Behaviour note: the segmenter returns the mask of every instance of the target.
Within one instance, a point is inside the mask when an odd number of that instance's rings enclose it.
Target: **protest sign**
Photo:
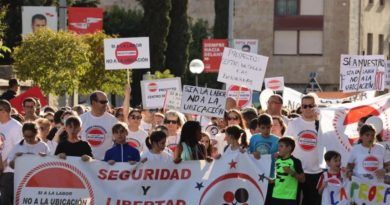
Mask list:
[[[32,32],[36,32],[39,28],[44,28],[42,27],[48,28],[54,31],[57,31],[58,27],[58,16],[56,7],[31,6],[23,6],[22,9],[22,34],[24,35]]]
[[[283,106],[289,108],[290,110],[294,110],[300,107],[301,102],[301,98],[303,95],[303,94],[291,88],[287,87],[285,87],[283,93]]]
[[[132,68],[130,69],[135,69],[150,68],[149,38],[150,37],[139,37],[135,38],[124,38],[108,39],[104,39],[104,45],[105,67],[106,70],[127,69]]]
[[[384,89],[385,60],[383,55],[370,55],[366,56],[356,55],[341,55],[340,66],[340,89],[344,92],[353,92],[375,90],[381,91]]]
[[[283,91],[284,87],[284,77],[282,76],[280,77],[275,77],[269,78],[265,78],[265,88],[268,89],[275,91]]]
[[[390,60],[387,60],[386,63],[385,79],[385,88],[389,88],[390,90]]]
[[[39,99],[42,108],[48,104],[46,98],[43,93],[41,89],[39,87],[35,86],[27,90],[21,94],[10,100],[10,102],[13,108],[17,109],[18,112],[24,114],[24,111],[22,103],[23,103],[23,100],[29,97],[31,97]]]
[[[254,90],[262,91],[261,90],[264,77],[268,60],[268,57],[240,51],[235,49],[225,48],[223,54],[223,55],[217,81],[232,85],[242,85]]]
[[[68,29],[69,31],[73,31],[78,34],[81,34],[94,33],[103,29],[103,9],[101,8],[93,8],[69,7],[68,10]]]
[[[256,39],[234,39],[233,44],[234,45],[234,49],[240,50],[244,52],[248,52],[257,54],[258,52],[258,40]]]
[[[101,161],[84,162],[78,157],[69,157],[65,160],[52,156],[41,157],[34,155],[24,155],[16,159],[15,179],[15,199],[14,204],[53,204],[128,205],[200,205],[222,204],[242,202],[248,204],[263,204],[267,193],[268,182],[264,176],[269,176],[271,159],[269,155],[263,155],[260,160],[255,161],[253,157],[245,153],[223,155],[221,159],[208,163],[204,160],[185,161],[175,165],[172,161],[149,161],[135,165],[118,162],[113,166]]]
[[[226,91],[222,90],[185,85],[184,84],[183,89],[181,107],[180,111],[184,113],[200,115],[200,116],[217,117],[223,118],[225,110],[226,98]]]
[[[326,146],[327,150],[334,150],[341,153],[343,165],[346,165],[349,157],[349,153],[352,148],[352,145],[357,142],[359,135],[357,129],[358,121],[363,117],[370,115],[379,117],[383,122],[383,129],[381,133],[384,141],[390,141],[390,100],[390,94],[386,94],[378,97],[369,99],[362,101],[346,104],[341,104],[320,109],[320,128],[324,146]]]
[[[178,111],[180,110],[181,100],[182,95],[181,91],[175,90],[167,90],[167,93],[165,97],[164,104],[164,109],[169,110],[174,110]]]
[[[231,97],[237,100],[237,103],[240,108],[246,107],[251,105],[252,91],[249,89],[245,87],[235,85],[231,85],[227,90],[227,97]]]
[[[181,78],[177,77],[175,78],[171,78],[155,80],[147,80],[141,81],[142,103],[144,108],[149,108],[147,109],[156,108],[163,108],[164,104],[165,96],[168,90],[173,90],[181,92]]]
[[[226,39],[203,39],[202,46],[202,54],[204,65],[204,72],[207,73],[216,73],[219,71],[220,63],[221,61],[224,48],[228,46],[228,40]]]

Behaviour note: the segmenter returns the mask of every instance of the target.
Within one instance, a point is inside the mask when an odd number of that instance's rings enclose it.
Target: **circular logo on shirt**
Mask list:
[[[269,154],[271,149],[271,146],[269,144],[263,143],[256,146],[256,152],[257,150],[260,154],[264,155],[262,154]]]
[[[370,172],[377,171],[375,170],[379,169],[379,161],[375,156],[369,155],[371,156],[367,156],[363,161],[363,167],[366,171]]]
[[[128,144],[132,147],[137,149],[141,147],[141,143],[137,140],[133,138],[129,138],[126,140]]]
[[[317,135],[314,131],[306,130],[298,134],[298,143],[301,148],[305,151],[311,151],[316,148],[317,144]]]
[[[0,133],[0,150],[2,150],[4,148],[5,138],[4,134],[2,133]]]
[[[106,132],[105,129],[99,126],[95,126],[88,128],[86,132],[86,138],[88,142],[92,147],[96,147],[102,145],[105,139]]]
[[[329,177],[327,181],[329,185],[341,185],[342,184],[341,180],[336,177],[331,177],[330,179]]]
[[[65,162],[46,162],[32,169],[28,172],[17,186],[17,189],[15,193],[15,205],[24,204],[89,204],[94,205],[94,193],[90,183],[87,178],[79,169],[72,165]],[[61,175],[61,179],[57,178]]]

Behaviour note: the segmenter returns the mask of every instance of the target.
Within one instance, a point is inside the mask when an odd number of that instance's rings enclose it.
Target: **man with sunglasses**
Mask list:
[[[316,189],[317,182],[322,173],[322,170],[320,166],[323,154],[323,147],[321,142],[321,138],[318,134],[319,125],[317,107],[314,96],[310,95],[306,95],[301,98],[301,109],[302,113],[301,117],[296,118],[289,122],[287,129],[284,136],[294,137],[297,145],[294,150],[293,155],[301,160],[303,169],[305,174],[305,182],[301,186],[303,193],[303,198],[302,205],[321,205],[321,198]]]
[[[112,129],[113,125],[117,123],[117,119],[112,115],[107,112],[107,108],[108,104],[107,96],[104,92],[100,91],[96,91],[90,95],[91,111],[87,112],[80,116],[82,123],[82,128],[80,133],[82,140],[87,141],[90,145],[92,149],[92,153],[95,158],[99,160],[103,160],[106,151],[111,148],[113,143],[112,134]]]

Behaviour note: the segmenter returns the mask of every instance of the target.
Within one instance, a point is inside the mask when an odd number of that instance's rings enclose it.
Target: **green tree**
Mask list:
[[[71,0],[69,3],[69,0],[68,1],[68,5],[70,5],[74,7],[98,7],[99,3],[100,5],[100,0]]]
[[[7,28],[7,26],[4,20],[6,13],[6,7],[0,7],[0,58],[4,58],[4,53],[10,53],[11,50],[7,47],[3,45],[3,43],[4,33]]]
[[[115,6],[108,10],[104,14],[104,23],[103,25],[105,33],[109,35],[117,35],[120,37],[132,37],[139,36],[141,32],[141,23],[143,16],[142,11],[138,10],[128,10],[119,7],[115,5]]]
[[[19,79],[24,80],[32,79],[45,93],[64,94],[66,93],[71,94],[73,90],[78,88],[79,80],[91,66],[90,60],[91,56],[90,46],[84,43],[82,38],[79,37],[75,34],[62,31],[56,32],[46,29],[42,29],[34,34],[27,34],[20,46],[15,47],[12,57],[13,57],[15,61],[13,65],[16,74]]]
[[[171,22],[169,30],[169,34],[167,38],[168,46],[166,52],[166,67],[171,69],[172,73],[176,76],[182,76],[185,70],[188,66],[189,48],[191,37],[188,18],[187,14],[188,0],[172,0],[172,9],[170,12],[170,16]]]
[[[229,4],[229,0],[214,0],[215,16],[214,27],[213,32],[214,38],[219,39],[224,39],[228,37],[228,16]]]

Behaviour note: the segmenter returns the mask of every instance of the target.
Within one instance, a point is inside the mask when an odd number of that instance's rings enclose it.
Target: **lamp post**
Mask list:
[[[195,74],[195,79],[196,85],[198,88],[198,75],[202,73],[204,69],[204,64],[201,60],[197,59],[195,59],[191,61],[189,65],[190,72],[193,74]]]

